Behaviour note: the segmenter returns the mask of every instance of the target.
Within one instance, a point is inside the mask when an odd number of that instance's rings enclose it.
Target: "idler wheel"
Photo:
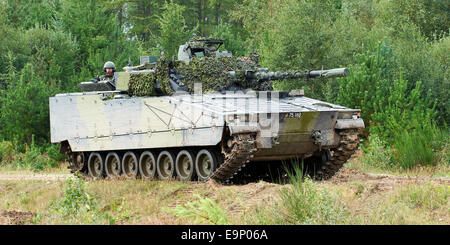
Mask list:
[[[102,157],[100,153],[96,152],[92,152],[89,157],[88,162],[88,173],[91,178],[95,179],[99,179],[103,178],[104,174],[104,157]]]
[[[138,173],[138,161],[136,156],[133,152],[129,151],[125,153],[122,160],[122,170],[124,174],[125,177],[130,179],[132,178],[136,178]]]
[[[193,179],[194,178],[195,168],[194,159],[193,154],[189,151],[185,150],[181,150],[178,154],[175,161],[175,168],[177,176],[181,181],[189,181]]]
[[[110,178],[117,178],[120,176],[121,170],[121,160],[120,156],[117,153],[113,152],[109,152],[106,157],[105,164],[106,176]]]
[[[159,155],[157,161],[157,169],[158,177],[163,180],[168,180],[172,178],[174,174],[175,170],[174,161],[175,163],[175,158],[173,154],[168,151],[162,151]]]
[[[139,162],[139,172],[141,177],[145,179],[152,180],[156,178],[156,163],[154,155],[149,151],[146,151],[141,154]]]
[[[208,180],[215,170],[217,166],[217,162],[216,158],[213,153],[208,150],[204,149],[200,151],[199,151],[196,158],[195,165],[196,171],[199,181],[204,181]]]

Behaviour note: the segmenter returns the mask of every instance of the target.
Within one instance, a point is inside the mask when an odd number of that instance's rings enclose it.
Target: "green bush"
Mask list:
[[[160,36],[158,39],[159,44],[163,47],[165,52],[165,56],[170,59],[177,54],[179,45],[184,43],[191,37],[195,30],[188,30],[184,16],[186,7],[178,4],[173,1],[165,2],[163,6],[163,10],[158,17],[158,21],[161,32],[160,31]]]
[[[285,211],[280,218],[281,219],[280,223],[293,224],[335,224],[342,223],[345,219],[345,208],[340,205],[335,198],[329,193],[327,189],[318,187],[311,179],[303,177],[302,172],[297,166],[293,173],[288,171],[288,174],[292,187],[283,189],[280,194],[281,200],[281,207],[283,207]]]
[[[393,143],[394,136],[403,130],[407,130],[409,131],[421,127],[430,129],[430,125],[433,123],[433,119],[436,113],[432,105],[432,101],[429,97],[421,94],[421,82],[417,82],[415,87],[409,93],[407,92],[408,82],[400,77],[400,79],[394,80],[389,93],[385,94],[385,100],[375,101],[376,107],[374,112],[370,118],[376,123],[370,128],[370,132],[379,135],[384,140],[389,143]]]
[[[20,144],[26,143],[30,144],[33,135],[35,136],[38,143],[46,141],[49,135],[49,110],[48,99],[51,94],[49,87],[35,72],[32,64],[28,63],[22,70],[20,75],[20,79],[9,85],[7,93],[2,94],[0,98],[0,126],[5,139],[14,141]]]
[[[379,138],[375,133],[369,136],[367,145],[362,145],[362,147],[364,154],[361,159],[362,163],[367,164],[371,166],[384,168],[388,168],[393,166],[394,160],[392,148],[386,147],[386,143]]]
[[[374,50],[368,50],[363,54],[357,55],[357,65],[350,67],[350,76],[341,79],[339,83],[339,93],[337,97],[337,102],[348,107],[361,109],[361,115],[367,127],[364,131],[368,132],[371,126],[382,124],[384,122],[374,120],[373,114],[380,110],[378,106],[387,104],[386,96],[392,92],[392,82],[390,79],[393,73],[392,68],[392,48],[384,42],[380,42]]]
[[[409,131],[405,129],[402,130],[395,135],[393,145],[395,149],[394,157],[397,163],[401,168],[408,169],[418,165],[426,166],[429,165],[436,165],[439,161],[440,153],[445,144],[446,138],[444,132],[432,124],[427,126],[426,124]]]
[[[49,145],[45,147],[45,151],[44,151],[50,159],[56,162],[60,162],[64,160],[65,159],[65,155],[60,153],[60,145],[58,144],[49,144]]]
[[[220,48],[232,52],[233,56],[242,56],[246,55],[246,48],[242,45],[243,41],[239,33],[233,31],[233,27],[231,24],[225,23],[221,23],[214,28],[212,36],[218,38],[222,39],[224,42],[223,46]]]
[[[51,203],[50,207],[52,211],[56,212],[57,217],[54,217],[58,223],[59,222],[73,224],[89,224],[97,222],[103,218],[98,214],[99,208],[98,210],[97,204],[94,197],[88,193],[88,183],[82,180],[81,178],[76,177],[67,179],[65,183],[65,187],[63,192],[63,196],[59,199]]]
[[[11,162],[14,154],[15,152],[15,150],[12,143],[9,141],[0,141],[0,164],[3,163]]]
[[[48,168],[52,168],[58,166],[58,161],[47,156],[44,152],[42,148],[35,144],[33,136],[32,140],[30,145],[25,144],[25,148],[23,153],[17,153],[12,164],[18,167],[28,169],[35,171],[40,171]]]

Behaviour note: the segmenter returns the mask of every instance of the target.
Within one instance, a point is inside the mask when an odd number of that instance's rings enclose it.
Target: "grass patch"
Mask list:
[[[449,137],[444,134],[445,133],[435,126],[430,126],[429,128],[425,127],[419,127],[409,132],[405,130],[396,135],[393,145],[395,150],[394,155],[397,165],[404,169],[410,169],[418,165],[425,166],[430,166],[437,165],[441,159],[441,152],[445,147],[448,142]],[[448,165],[448,157],[446,161]]]
[[[283,188],[280,193],[281,201],[280,205],[283,211],[280,217],[280,223],[291,224],[336,224],[341,222],[345,217],[345,208],[340,205],[334,195],[331,195],[327,188],[320,187],[310,179],[303,176],[302,172],[297,166],[292,173],[288,171],[288,176],[291,184],[290,188]]]
[[[450,196],[450,187],[446,186],[439,186],[428,183],[427,185],[419,186],[413,185],[409,185],[406,189],[402,190],[397,194],[395,198],[395,202],[400,202],[405,203],[409,207],[413,209],[424,209],[432,211],[440,207],[448,206],[448,200]]]
[[[59,153],[59,144],[49,144],[41,146],[36,145],[33,140],[29,145],[25,145],[20,148],[24,149],[18,149],[17,144],[9,141],[0,141],[0,165],[2,169],[13,170],[28,170],[36,172],[48,169],[56,168],[60,167],[60,163],[65,159],[64,155]]]
[[[50,214],[52,222],[67,224],[85,224],[102,223],[102,219],[109,218],[101,214],[96,201],[93,195],[88,192],[89,184],[80,178],[74,177],[66,180],[62,197],[56,200],[50,204],[51,214]]]
[[[172,209],[168,208],[164,208],[163,210],[184,218],[190,219],[196,224],[206,224],[223,225],[227,225],[231,224],[228,219],[226,211],[219,206],[215,201],[209,198],[205,198],[195,193],[196,200],[189,202],[184,205],[178,205]]]
[[[401,144],[397,141],[397,146],[390,147],[375,134],[370,135],[368,140],[365,144],[361,146],[362,150],[357,156],[352,158],[346,165],[346,167],[358,170],[365,172],[378,173],[397,175],[417,176],[450,177],[450,153],[448,145],[449,134],[445,134],[439,130],[434,133],[436,135],[429,138],[423,142],[428,142],[426,146],[421,143],[417,143],[424,134],[413,133],[403,139]]]
[[[212,186],[207,183],[190,183],[174,181],[114,180],[86,181],[76,178],[65,181],[42,181],[0,180],[0,210],[30,211],[37,214],[34,220],[34,224],[256,224],[263,225],[286,224],[444,224],[450,224],[449,206],[448,202],[450,191],[447,182],[400,182],[396,179],[364,180],[334,183],[329,181],[314,182],[297,174],[289,174],[290,184],[282,185],[261,182],[240,186]]]

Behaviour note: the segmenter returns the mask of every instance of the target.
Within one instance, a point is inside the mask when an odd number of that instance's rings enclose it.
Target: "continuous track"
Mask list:
[[[228,181],[241,170],[242,167],[245,167],[245,164],[249,162],[253,155],[257,150],[255,142],[255,134],[238,134],[233,137],[231,141],[231,147],[222,146],[222,153],[225,157],[224,162],[213,174],[210,178],[220,182],[226,182]]]
[[[330,178],[335,175],[344,164],[348,161],[358,148],[359,141],[358,130],[356,129],[346,129],[338,132],[341,137],[339,146],[337,148],[331,149],[330,154],[325,155],[323,160],[319,162],[317,170],[314,175],[315,180],[325,180]]]
[[[243,133],[232,136],[221,144],[221,153],[217,150],[210,150],[215,156],[218,165],[220,164],[218,168],[214,170],[210,177],[204,180],[212,179],[221,183],[230,183],[237,174],[244,168],[246,164],[250,162],[257,150],[256,145],[256,134],[252,133]],[[337,132],[341,136],[339,146],[329,151],[322,155],[320,161],[315,161],[313,175],[315,180],[325,180],[330,178],[335,175],[344,164],[355,152],[358,147],[359,142],[358,129],[347,129]],[[70,167],[73,173],[80,173],[84,176],[89,176],[87,166],[80,167],[80,161],[74,153],[68,152],[72,157],[72,163]],[[82,162],[84,162],[88,154],[84,154]]]

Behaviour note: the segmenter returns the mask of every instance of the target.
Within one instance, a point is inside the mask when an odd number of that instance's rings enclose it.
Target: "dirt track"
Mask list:
[[[183,192],[181,196],[190,197],[192,193],[197,193],[199,189],[204,189],[206,184],[208,191],[203,193],[204,196],[217,200],[227,200],[220,203],[232,214],[245,212],[245,208],[256,204],[269,205],[279,198],[278,193],[284,186],[279,184],[262,181],[250,183],[243,185],[221,185],[211,180],[205,183],[194,182],[180,189],[176,189],[167,193],[167,197],[161,197],[161,200],[170,199],[170,196],[176,196]],[[425,185],[431,182],[436,184],[450,186],[450,178],[446,177],[432,177],[420,176],[416,177],[400,176],[395,176],[383,174],[370,174],[348,168],[342,168],[338,174],[329,180],[325,181],[317,181],[317,185],[344,187],[344,189],[353,188],[353,183],[361,183],[370,191],[371,195],[374,193],[392,193],[388,191],[412,184]],[[50,173],[43,174],[27,173],[8,174],[0,173],[0,181],[44,181],[48,183],[58,181],[64,180],[72,176],[72,174]],[[37,213],[21,211],[19,207],[14,210],[0,210],[0,224],[30,224]],[[166,220],[149,216],[134,222],[145,224],[175,224],[173,220]],[[173,198],[173,203],[168,204],[169,207],[174,207],[178,204],[183,204],[190,198]],[[237,197],[236,200],[223,199],[222,196],[226,196],[230,192]],[[145,184],[139,181],[136,185],[142,189]],[[100,186],[105,183],[99,182]],[[377,198],[382,197],[378,194]],[[245,201],[245,205],[241,204]]]
[[[356,181],[363,182],[370,182],[375,183],[386,184],[413,183],[434,182],[442,184],[450,184],[450,178],[446,177],[427,177],[421,176],[415,177],[401,176],[397,176],[382,174],[371,174],[365,173],[352,169],[346,168],[342,168],[338,173],[338,174],[329,180],[323,182],[335,184],[339,184]],[[72,176],[72,174],[50,174],[52,173],[44,174],[0,174],[0,180],[32,180],[51,181],[64,180]]]
[[[32,219],[36,216],[36,213],[31,212],[27,212],[15,211],[14,210],[10,211],[3,210],[1,211],[0,212],[0,225],[12,225],[29,224]]]
[[[0,180],[36,180],[49,181],[64,180],[73,175],[70,174],[0,174]]]
[[[333,184],[340,184],[350,182],[355,182],[372,183],[377,184],[380,189],[392,189],[393,185],[406,184],[422,184],[428,182],[432,182],[440,184],[446,184],[450,185],[450,178],[446,177],[434,177],[416,176],[412,177],[408,176],[396,176],[384,174],[370,174],[347,168],[342,168],[338,173],[338,174],[326,182],[330,182]]]

